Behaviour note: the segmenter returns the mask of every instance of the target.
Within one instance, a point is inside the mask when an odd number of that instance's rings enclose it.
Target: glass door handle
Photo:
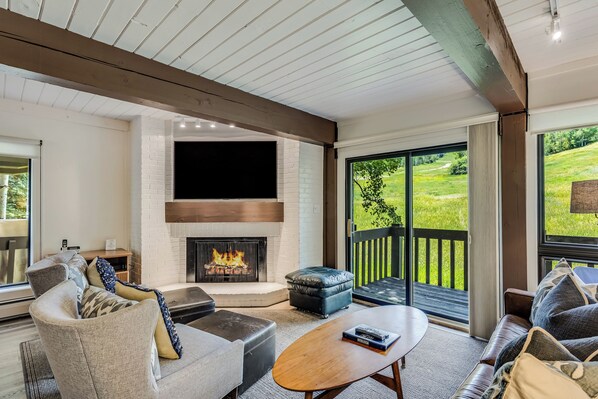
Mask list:
[[[347,219],[346,231],[347,237],[347,238],[351,238],[352,233],[353,229],[353,224],[351,219]]]

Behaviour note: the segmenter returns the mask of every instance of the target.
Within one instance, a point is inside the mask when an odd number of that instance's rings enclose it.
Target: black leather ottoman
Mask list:
[[[181,289],[163,292],[167,306],[171,315],[172,320],[176,323],[186,324],[190,322],[208,315],[214,313],[215,309],[215,301],[199,287],[189,287]]]
[[[243,383],[238,389],[238,394],[242,393],[255,383],[273,367],[275,360],[275,344],[276,324],[272,321],[253,317],[224,310],[219,310],[218,312],[190,323],[189,326],[221,337],[232,342],[238,339],[242,340],[244,344]]]
[[[286,275],[290,296],[290,305],[305,310],[318,314],[326,318],[331,314],[342,308],[348,307],[352,303],[353,274],[348,272],[325,267],[309,267],[290,273]]]

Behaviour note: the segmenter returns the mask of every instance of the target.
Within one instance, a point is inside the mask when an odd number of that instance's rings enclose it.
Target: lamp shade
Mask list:
[[[598,180],[588,180],[584,181],[572,182],[570,213],[598,213]]]

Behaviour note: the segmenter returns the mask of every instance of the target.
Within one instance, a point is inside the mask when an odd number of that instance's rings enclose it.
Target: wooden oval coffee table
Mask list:
[[[398,399],[403,398],[398,361],[402,359],[421,341],[428,327],[427,316],[421,311],[412,307],[396,305],[371,308],[348,314],[323,324],[300,338],[287,348],[278,358],[273,368],[272,373],[275,382],[283,388],[293,391],[305,392],[305,399],[312,399],[314,391],[324,391],[316,397],[319,399],[333,399],[351,384],[362,379],[369,377],[396,391]],[[400,334],[400,338],[386,351],[373,350],[343,339],[342,332],[359,324],[365,324]],[[388,366],[392,367],[394,379],[377,373]]]

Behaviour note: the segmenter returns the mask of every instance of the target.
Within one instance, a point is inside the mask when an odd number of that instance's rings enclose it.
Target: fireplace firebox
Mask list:
[[[187,238],[187,282],[249,282],[266,281],[266,237],[252,237],[250,238]]]

